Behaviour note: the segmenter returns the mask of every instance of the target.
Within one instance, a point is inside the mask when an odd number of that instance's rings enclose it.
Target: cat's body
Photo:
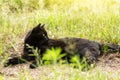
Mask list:
[[[61,47],[62,48],[62,52],[63,52],[67,53],[67,57],[71,57],[75,55],[79,55],[81,58],[84,57],[88,58],[89,60],[91,57],[91,62],[92,60],[92,59],[97,60],[97,59],[100,54],[100,44],[96,42],[85,39],[77,38],[63,38],[59,39],[50,39],[49,42],[50,47]]]
[[[74,38],[69,38],[53,39],[49,39],[46,31],[44,28],[44,25],[38,24],[40,25],[38,25],[30,31],[28,33],[26,36],[24,43],[24,47],[23,54],[22,53],[21,57],[16,57],[8,60],[8,62],[4,65],[7,66],[11,64],[14,65],[19,63],[23,63],[26,61],[22,61],[20,58],[24,59],[28,61],[32,61],[33,59],[33,64],[36,65],[35,56],[29,56],[30,54],[34,54],[33,53],[30,47],[28,46],[32,46],[34,48],[32,49],[38,48],[40,51],[39,56],[41,56],[42,57],[46,50],[51,48],[52,47],[57,48],[55,47],[60,47],[62,49],[62,53],[66,52],[64,53],[68,54],[66,56],[66,58],[72,57],[73,55],[77,55],[81,57],[79,58],[85,57],[87,58],[87,62],[89,63],[93,63],[92,62],[97,60],[99,56],[102,52],[102,49],[104,45],[94,41],[86,40],[88,39]],[[110,49],[114,51],[116,50],[119,51],[120,47],[118,45],[114,45],[110,44],[106,46]],[[29,66],[32,68],[33,68],[33,66]]]

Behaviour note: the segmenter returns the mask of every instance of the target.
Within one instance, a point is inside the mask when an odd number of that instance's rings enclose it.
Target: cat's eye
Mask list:
[[[47,35],[43,34],[44,37]]]

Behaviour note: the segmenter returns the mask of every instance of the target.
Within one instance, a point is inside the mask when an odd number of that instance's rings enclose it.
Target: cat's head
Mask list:
[[[46,31],[44,27],[44,23],[43,25],[39,24],[36,26],[30,31],[28,33],[26,36],[25,41],[25,43],[30,45],[33,44],[33,45],[36,44],[42,45],[42,44],[46,43],[49,39]]]

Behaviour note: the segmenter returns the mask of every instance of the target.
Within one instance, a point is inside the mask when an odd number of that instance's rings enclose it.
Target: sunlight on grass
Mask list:
[[[3,78],[0,74],[0,80],[3,80]]]

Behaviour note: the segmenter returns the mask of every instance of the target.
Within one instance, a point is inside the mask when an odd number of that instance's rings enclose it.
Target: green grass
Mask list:
[[[120,16],[120,1],[118,0],[0,0],[0,56],[3,57],[2,55],[8,54],[9,56],[10,51],[8,50],[12,48],[16,53],[20,53],[23,51],[19,52],[19,48],[23,42],[24,37],[27,32],[33,27],[37,25],[39,23],[44,23],[50,38],[72,37],[79,37],[106,43],[116,43],[120,44]],[[86,80],[119,80],[120,78],[118,74],[114,76],[113,77],[113,73],[110,74],[106,72],[105,73],[101,72],[89,72],[85,74],[84,73],[83,77],[81,72],[77,72],[73,70],[74,75],[71,76],[70,80],[79,80],[77,79]],[[55,79],[59,79],[58,78],[63,75],[58,73],[59,74],[55,74]],[[20,80],[27,80],[25,79],[21,79],[20,77]]]

